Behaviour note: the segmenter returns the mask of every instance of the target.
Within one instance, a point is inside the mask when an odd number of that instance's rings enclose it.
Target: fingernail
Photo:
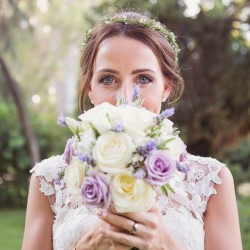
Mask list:
[[[103,210],[102,209],[98,209],[97,214],[100,218],[103,214]]]
[[[104,228],[100,228],[99,231],[101,233],[105,235],[106,234],[106,230]]]

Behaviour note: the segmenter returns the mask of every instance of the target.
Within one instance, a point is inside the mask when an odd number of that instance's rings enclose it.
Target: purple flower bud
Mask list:
[[[77,155],[79,160],[83,162],[88,162],[86,163],[93,166],[94,165],[94,161],[93,157],[88,154],[86,154],[78,153]]]
[[[133,90],[132,101],[133,102],[134,102],[139,99],[140,90],[140,86],[139,85],[135,85]]]
[[[63,126],[67,126],[67,124],[64,116],[61,114],[62,115],[58,116],[58,120],[57,121],[58,125]]]
[[[141,155],[146,157],[151,151],[156,149],[156,141],[157,140],[153,139],[152,140],[148,142],[143,146],[139,147],[138,150],[139,154],[141,154]]]
[[[175,109],[173,108],[169,108],[171,109],[166,109],[159,114],[156,118],[156,122],[158,126],[164,119],[166,119],[174,114]]]
[[[178,162],[177,163],[177,170],[182,172],[186,174],[189,172],[190,168],[187,166]]]
[[[105,174],[95,171],[91,171],[87,174],[89,175],[84,180],[84,182],[81,188],[81,192],[84,205],[88,208],[100,208],[107,207],[109,206],[111,202],[111,198],[110,187],[109,182]]]
[[[72,146],[72,140],[71,138],[69,139],[68,140],[66,144],[63,156],[63,158],[67,165],[68,163],[68,166],[70,162],[72,157],[74,154],[74,152]]]
[[[138,168],[135,173],[134,176],[136,179],[144,179],[146,176],[146,171],[142,168]]]
[[[60,185],[61,183],[60,177],[58,175],[54,178],[54,182],[56,185]]]
[[[149,184],[154,185],[165,185],[172,176],[176,169],[176,162],[168,156],[166,152],[161,150],[153,150],[155,151],[151,151],[147,158],[146,157],[145,163],[147,175],[146,180]]]
[[[124,128],[122,124],[118,122],[114,125],[114,126],[112,130],[116,132],[123,132],[124,130]]]

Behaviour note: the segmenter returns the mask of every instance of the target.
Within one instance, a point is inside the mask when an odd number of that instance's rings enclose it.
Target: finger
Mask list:
[[[130,235],[119,232],[114,232],[105,228],[101,227],[103,228],[100,228],[100,232],[103,236],[112,240],[131,247],[136,247],[140,249],[143,249],[143,245],[144,246],[142,238],[134,236],[135,235]]]
[[[112,213],[108,211],[99,210],[97,214],[99,217],[101,219],[119,228],[128,232],[130,232],[133,230],[135,223],[135,221],[121,215]],[[139,235],[147,235],[147,231],[145,226],[141,224],[137,223],[138,224],[138,228],[135,232]]]
[[[153,203],[152,207],[147,211],[138,213],[124,213],[124,217],[125,216],[131,219],[139,222],[144,225],[150,226],[152,221],[157,221],[160,217],[161,219],[162,215],[161,211],[156,203]]]

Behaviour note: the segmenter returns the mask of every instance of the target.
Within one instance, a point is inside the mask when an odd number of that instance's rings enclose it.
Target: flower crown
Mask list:
[[[179,54],[180,50],[179,46],[177,43],[175,34],[173,32],[166,28],[166,26],[156,21],[157,20],[142,17],[132,16],[128,15],[128,16],[124,15],[122,16],[117,16],[110,18],[105,17],[100,23],[100,25],[104,24],[113,23],[122,23],[126,25],[137,25],[145,27],[159,32],[165,37],[172,47],[177,55]],[[83,42],[83,47],[85,47],[91,36],[92,29],[89,29],[86,34],[86,36]]]

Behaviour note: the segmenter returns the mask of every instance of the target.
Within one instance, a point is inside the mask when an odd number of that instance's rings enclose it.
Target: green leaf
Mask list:
[[[165,187],[173,193],[175,193],[173,189],[169,183],[168,183],[164,185],[166,186]]]
[[[94,123],[89,122],[89,124],[91,128],[94,132],[97,138],[100,134],[93,124]]]
[[[168,196],[168,192],[166,187],[163,185],[161,188],[162,191],[165,196]]]

